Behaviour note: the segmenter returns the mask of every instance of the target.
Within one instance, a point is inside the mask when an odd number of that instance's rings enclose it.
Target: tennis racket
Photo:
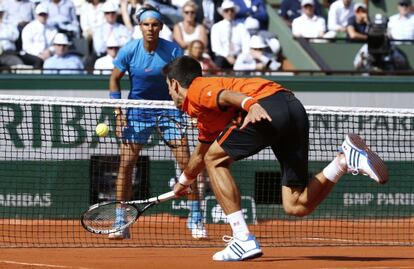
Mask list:
[[[114,201],[98,203],[91,206],[81,215],[81,224],[89,232],[97,234],[111,234],[123,230],[135,222],[148,209],[162,202],[172,199],[175,195],[173,191],[171,191],[145,200],[123,201]],[[114,226],[117,215],[116,213],[118,209],[123,211],[124,224],[120,226]]]
[[[157,131],[165,144],[171,148],[177,148],[183,146],[182,140],[187,134],[188,127],[184,119],[178,121],[177,117],[173,117],[168,115],[162,115],[157,117],[156,126]]]

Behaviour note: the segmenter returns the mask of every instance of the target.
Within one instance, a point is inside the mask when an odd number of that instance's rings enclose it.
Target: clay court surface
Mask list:
[[[292,247],[264,248],[264,256],[255,260],[244,262],[212,262],[211,256],[218,248],[134,248],[89,248],[81,249],[77,248],[9,249],[0,249],[0,268],[21,269],[38,268],[87,269],[106,269],[151,268],[188,269],[217,268],[282,268],[331,269],[360,268],[383,269],[389,268],[400,269],[414,268],[414,248],[410,247],[310,247],[303,248]]]
[[[88,233],[80,225],[78,220],[55,221],[3,220],[0,224],[0,268],[21,269],[33,268],[60,269],[97,269],[160,268],[165,269],[242,268],[254,268],[337,269],[358,268],[383,269],[389,268],[398,269],[414,268],[414,235],[412,227],[413,219],[409,218],[399,222],[373,221],[300,221],[288,224],[280,221],[266,222],[251,226],[263,247],[264,254],[261,258],[244,262],[213,262],[211,256],[225,246],[220,237],[230,232],[228,225],[207,225],[211,239],[202,241],[192,239],[185,227],[185,219],[170,217],[161,218],[146,217],[131,228],[133,236],[130,240],[107,240],[105,236]],[[341,245],[346,246],[325,246],[328,244]],[[301,246],[306,244],[315,246]]]

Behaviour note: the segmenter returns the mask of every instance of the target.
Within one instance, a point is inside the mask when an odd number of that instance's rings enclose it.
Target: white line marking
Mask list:
[[[21,265],[26,266],[40,267],[57,268],[69,268],[84,269],[88,269],[90,268],[82,267],[65,266],[59,265],[46,264],[34,263],[29,263],[21,262],[6,260],[0,260],[0,263],[9,264]]]
[[[302,239],[306,240],[323,241],[343,242],[348,243],[352,243],[364,245],[366,244],[370,245],[371,244],[375,244],[394,245],[402,245],[407,244],[406,242],[390,241],[378,241],[358,240],[347,239],[333,238],[328,238],[308,237],[304,237],[300,239]]]

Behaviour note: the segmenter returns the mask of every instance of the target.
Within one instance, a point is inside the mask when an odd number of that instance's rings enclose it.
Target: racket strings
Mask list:
[[[83,217],[83,223],[90,228],[97,231],[106,231],[116,229],[124,226],[134,222],[139,213],[138,209],[132,205],[122,205],[122,206],[118,203],[113,203],[109,204],[103,205],[92,210],[87,212]]]

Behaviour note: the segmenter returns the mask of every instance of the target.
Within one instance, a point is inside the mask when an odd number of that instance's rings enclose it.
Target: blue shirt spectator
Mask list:
[[[83,73],[84,66],[79,56],[72,54],[68,53],[68,49],[70,44],[66,35],[62,33],[57,33],[54,39],[54,46],[55,54],[51,57],[45,60],[43,67],[45,69],[44,73],[51,74],[79,74]],[[56,70],[49,70],[54,69]]]
[[[295,18],[296,18],[302,15],[301,2],[300,0],[283,0],[280,7],[279,14],[286,22],[290,27],[292,22]],[[322,16],[323,16],[323,10],[321,5],[318,0],[314,0],[314,9],[315,15]]]
[[[34,19],[34,4],[29,0],[3,0],[2,2],[5,12],[4,18],[4,22],[18,26],[20,30],[28,23]]]
[[[77,19],[75,7],[71,0],[44,0],[43,3],[47,6],[49,13],[48,25],[55,27],[60,30],[66,32],[66,33],[75,37],[78,37],[80,32],[78,19]]]
[[[268,27],[268,17],[265,2],[262,0],[233,0],[233,1],[239,8],[238,12],[236,14],[236,19],[235,17],[236,22],[240,22],[244,23],[245,19],[250,16],[256,19],[260,22],[260,29],[265,31]]]

